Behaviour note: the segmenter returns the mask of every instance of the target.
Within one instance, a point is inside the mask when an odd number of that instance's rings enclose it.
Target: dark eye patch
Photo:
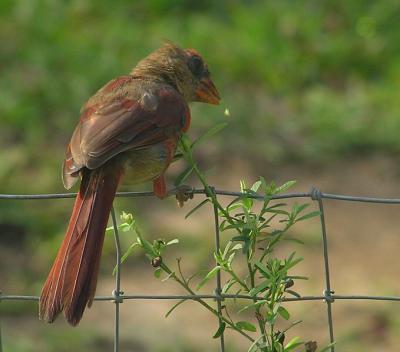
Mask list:
[[[204,65],[202,59],[198,56],[193,56],[189,59],[188,66],[193,75],[198,76],[196,77],[201,76],[204,70]]]

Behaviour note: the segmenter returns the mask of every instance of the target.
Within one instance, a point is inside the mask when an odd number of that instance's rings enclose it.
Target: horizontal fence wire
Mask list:
[[[369,197],[324,193],[313,187],[310,192],[300,193],[289,193],[268,197],[272,199],[309,198],[317,203],[320,213],[321,232],[322,236],[325,278],[325,287],[323,295],[293,297],[282,299],[282,302],[293,302],[324,301],[327,306],[327,321],[330,343],[334,343],[334,328],[332,312],[332,305],[335,300],[361,300],[384,301],[400,301],[400,296],[364,295],[337,295],[331,288],[329,266],[329,257],[328,236],[325,224],[325,213],[323,203],[324,199],[339,201],[360,202],[383,204],[400,204],[400,198]],[[226,299],[265,300],[262,296],[252,297],[247,295],[221,294],[221,277],[219,272],[216,278],[215,294],[170,295],[132,294],[125,294],[121,289],[121,280],[120,276],[121,266],[121,252],[116,215],[112,207],[111,216],[113,226],[116,251],[116,272],[115,287],[111,296],[96,296],[93,300],[100,301],[113,302],[115,306],[114,341],[114,352],[119,352],[120,339],[119,335],[120,321],[119,315],[120,305],[124,300],[189,300],[198,301],[202,299],[209,299],[217,302],[217,311],[221,313],[222,301]],[[50,194],[0,194],[0,200],[41,200],[75,198],[76,193],[54,193]],[[0,292],[0,302],[15,301],[38,301],[40,296],[28,295],[8,295]],[[115,197],[154,197],[154,192],[118,192]],[[218,212],[214,206],[215,234],[215,247],[217,251],[220,245],[218,216]],[[211,188],[216,196],[242,197],[242,193]],[[224,334],[220,335],[220,351],[225,352]],[[206,195],[205,189],[193,189],[189,193]],[[266,196],[252,195],[246,195],[246,197],[263,200]],[[2,352],[2,337],[0,320],[0,352]],[[334,352],[336,347],[331,346],[329,351]],[[174,190],[169,195],[176,194]]]

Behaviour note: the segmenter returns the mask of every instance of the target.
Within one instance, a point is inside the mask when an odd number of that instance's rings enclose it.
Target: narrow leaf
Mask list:
[[[300,294],[295,291],[287,289],[286,291],[285,289],[285,292],[290,294],[298,298],[302,297],[301,296]]]
[[[295,349],[297,347],[304,344],[301,342],[299,337],[296,337],[294,338],[286,344],[285,349],[285,351],[291,351]]]
[[[277,311],[279,315],[286,320],[289,320],[290,319],[290,315],[288,311],[282,306],[279,306],[278,311]]]
[[[174,276],[174,274],[176,273],[172,272],[167,275],[169,276],[167,276],[163,279],[160,281],[165,282],[168,280],[173,276]]]
[[[266,267],[260,262],[259,261],[254,264],[254,265],[258,268],[262,275],[268,279],[269,279],[271,275],[270,270]]]
[[[151,255],[149,256],[153,257],[157,256],[157,254],[153,247],[151,243],[145,239],[138,233],[138,242],[143,249],[145,250],[146,254]]]
[[[186,219],[199,209],[208,202],[211,201],[208,198],[204,200],[197,205],[192,209],[185,215],[185,219]]]
[[[320,211],[315,211],[311,212],[295,220],[297,221],[301,221],[315,217],[320,216]]]
[[[139,243],[135,242],[133,243],[132,243],[128,249],[121,258],[121,265],[126,260],[133,251],[135,247],[139,246]],[[114,276],[117,271],[117,266],[115,266],[115,268],[113,270],[113,274]]]
[[[213,338],[219,338],[223,333],[225,329],[226,325],[226,323],[225,322],[221,322],[218,329],[214,335]]]
[[[170,240],[170,241],[166,243],[166,247],[167,246],[174,244],[178,244],[179,243],[179,239],[172,239],[174,240]]]
[[[160,278],[161,274],[162,271],[160,267],[156,268],[154,271],[154,275],[157,279]]]
[[[192,148],[196,145],[198,145],[202,143],[207,139],[214,135],[220,131],[228,125],[228,123],[224,122],[217,124],[211,128],[202,135],[196,140],[192,143]]]
[[[240,321],[235,324],[235,325],[238,329],[243,330],[251,331],[252,332],[256,332],[257,330],[255,326],[249,322],[245,321]]]
[[[255,307],[261,306],[266,304],[267,302],[268,304],[268,300],[258,300],[257,302],[250,304],[240,309],[237,313],[240,313],[250,308]]]
[[[174,310],[180,305],[186,301],[188,299],[183,299],[179,301],[174,305],[173,305],[169,311],[165,314],[165,318],[167,318],[173,311]]]
[[[332,342],[334,343],[331,343],[322,349],[320,352],[326,352],[330,350],[332,346],[333,346],[337,343],[336,342]]]
[[[296,180],[292,180],[290,181],[289,181],[285,183],[279,187],[278,186],[275,190],[275,193],[279,193],[284,191],[290,188],[298,182]]]
[[[253,192],[257,192],[262,183],[261,181],[259,181],[255,182],[252,186],[251,189]]]
[[[198,290],[207,282],[217,274],[220,269],[220,266],[216,266],[209,272],[208,273],[203,279],[204,280],[201,280],[196,289]]]
[[[264,281],[262,283],[251,290],[250,290],[249,294],[252,296],[256,296],[259,292],[261,292],[265,290],[269,287],[270,283],[269,281]]]
[[[230,279],[223,287],[221,293],[225,294],[226,293],[227,293],[232,286],[237,282],[235,279]]]
[[[179,174],[174,183],[176,187],[180,186],[190,175],[192,172],[194,168],[190,165],[183,171]]]
[[[293,211],[296,215],[303,211],[305,209],[311,204],[307,203],[303,204],[300,205],[296,203],[296,204],[293,205]]]

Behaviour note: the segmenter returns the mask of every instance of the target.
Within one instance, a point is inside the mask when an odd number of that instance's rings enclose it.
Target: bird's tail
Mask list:
[[[39,307],[39,318],[52,323],[63,309],[68,322],[74,326],[78,324],[86,306],[90,307],[94,298],[104,237],[109,215],[115,195],[122,173],[122,168],[115,170],[105,166],[95,170],[83,170],[82,179],[79,192],[76,199],[66,234],[41,293]]]

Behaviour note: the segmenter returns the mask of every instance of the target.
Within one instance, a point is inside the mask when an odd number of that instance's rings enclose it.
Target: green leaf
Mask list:
[[[271,275],[270,270],[266,267],[260,262],[258,261],[257,263],[256,261],[254,265],[258,268],[262,275],[268,279],[272,276]]]
[[[297,215],[309,206],[311,205],[308,203],[303,204],[299,205],[300,204],[295,203],[293,206],[292,210],[295,215]]]
[[[233,279],[230,279],[226,282],[221,291],[221,293],[225,294],[226,293],[227,293],[232,286],[236,283],[237,283],[236,279],[232,278]]]
[[[254,200],[252,198],[244,197],[243,197],[241,201],[244,208],[248,210],[252,210],[251,209],[254,203]]]
[[[217,274],[221,267],[220,266],[216,266],[201,280],[196,289],[198,290],[206,283],[211,279]]]
[[[250,308],[261,306],[266,304],[267,302],[268,304],[268,300],[258,300],[257,302],[247,305],[239,310],[237,313],[240,313]]]
[[[175,274],[176,273],[172,272],[170,273],[163,279],[160,281],[165,282],[169,280],[169,279],[175,275]]]
[[[184,133],[183,133],[180,138],[179,140],[180,144],[180,148],[181,146],[184,152],[189,152],[191,149],[191,141],[189,137]]]
[[[192,209],[185,215],[185,219],[186,219],[199,209],[204,205],[209,202],[211,201],[208,198],[204,200],[197,205]]]
[[[234,252],[232,252],[227,261],[228,266],[230,269],[233,260],[235,256],[236,253]]]
[[[279,315],[286,320],[289,320],[290,319],[290,315],[288,311],[282,306],[279,306],[278,311],[277,311]]]
[[[225,322],[221,322],[218,329],[214,335],[213,338],[219,338],[223,333],[225,329],[226,325],[226,323]]]
[[[300,294],[295,291],[288,289],[286,289],[285,292],[290,294],[298,298],[302,297],[301,296]]]
[[[235,251],[241,249],[243,248],[241,247],[243,247],[241,243],[237,243],[236,245],[231,248],[231,251]]]
[[[179,301],[174,305],[172,307],[165,315],[165,318],[167,318],[173,311],[174,310],[180,305],[186,301],[188,299],[183,299]]]
[[[170,240],[170,241],[166,243],[166,247],[167,246],[174,244],[178,244],[179,243],[179,239],[172,239],[174,240]]]
[[[290,269],[296,265],[300,262],[303,261],[303,258],[300,257],[295,259],[290,261],[291,262],[286,263],[283,269],[285,270],[289,270]]]
[[[286,211],[281,209],[275,209],[271,207],[264,210],[266,211],[264,212],[268,213],[284,215],[289,216],[289,212]]]
[[[285,191],[290,188],[298,182],[296,180],[292,180],[290,181],[289,181],[285,183],[279,187],[278,186],[275,190],[275,193],[280,193],[284,191]]]
[[[322,215],[320,211],[314,211],[312,212],[311,212],[295,220],[297,221],[301,221],[315,217]]]
[[[322,349],[320,352],[326,352],[330,350],[332,346],[333,346],[337,343],[336,342],[332,342],[334,343],[331,343]]]
[[[287,277],[288,279],[299,280],[309,280],[309,278],[305,276],[293,275],[288,275]]]
[[[135,247],[139,246],[139,243],[137,242],[133,242],[128,249],[123,255],[121,258],[121,265],[126,260],[133,251]],[[115,268],[113,270],[113,274],[114,276],[117,271],[117,266],[115,266]]]
[[[272,351],[277,352],[284,352],[284,348],[282,344],[281,343],[276,341],[275,343],[274,341],[274,350]]]
[[[268,280],[263,282],[262,283],[249,291],[249,293],[251,296],[255,296],[259,293],[265,290],[270,286],[270,282]]]
[[[235,324],[235,325],[238,329],[243,330],[251,331],[252,332],[256,332],[257,330],[255,326],[249,322],[245,321],[240,321]]]
[[[239,236],[235,236],[230,240],[235,241],[244,241],[248,240],[248,236],[240,235]]]
[[[220,251],[220,253],[222,253],[221,257],[221,258],[225,259],[229,251],[232,244],[232,241],[229,241],[226,245],[223,252]]]
[[[156,268],[154,271],[154,275],[157,279],[160,278],[162,271],[160,267]]]
[[[196,145],[198,145],[202,143],[207,139],[211,137],[220,131],[228,125],[228,123],[224,122],[217,124],[211,128],[202,135],[196,140],[192,143],[191,148],[192,148]]]
[[[175,153],[172,160],[171,159],[171,163],[173,163],[182,159],[183,158],[183,154],[178,152],[179,153]]]
[[[287,237],[283,239],[283,240],[290,242],[292,242],[303,245],[306,244],[303,241],[296,238],[290,237],[291,238]]]
[[[233,203],[235,204],[232,204],[228,206],[227,207],[227,211],[230,212],[234,210],[242,207],[242,205],[238,203]],[[220,214],[220,215],[224,215],[221,211]]]
[[[301,342],[299,337],[295,337],[287,343],[285,347],[285,352],[287,351],[291,351],[295,349],[297,347],[304,344],[304,342]]]
[[[137,241],[142,248],[144,249],[146,254],[150,255],[152,258],[158,255],[156,251],[154,249],[150,242],[145,239],[138,233]]]
[[[251,189],[253,192],[257,192],[260,187],[262,183],[260,180],[258,181],[257,181],[252,185]]]
[[[174,183],[175,186],[177,187],[181,185],[190,175],[192,172],[194,168],[192,165],[190,165],[183,171],[179,174]]]

